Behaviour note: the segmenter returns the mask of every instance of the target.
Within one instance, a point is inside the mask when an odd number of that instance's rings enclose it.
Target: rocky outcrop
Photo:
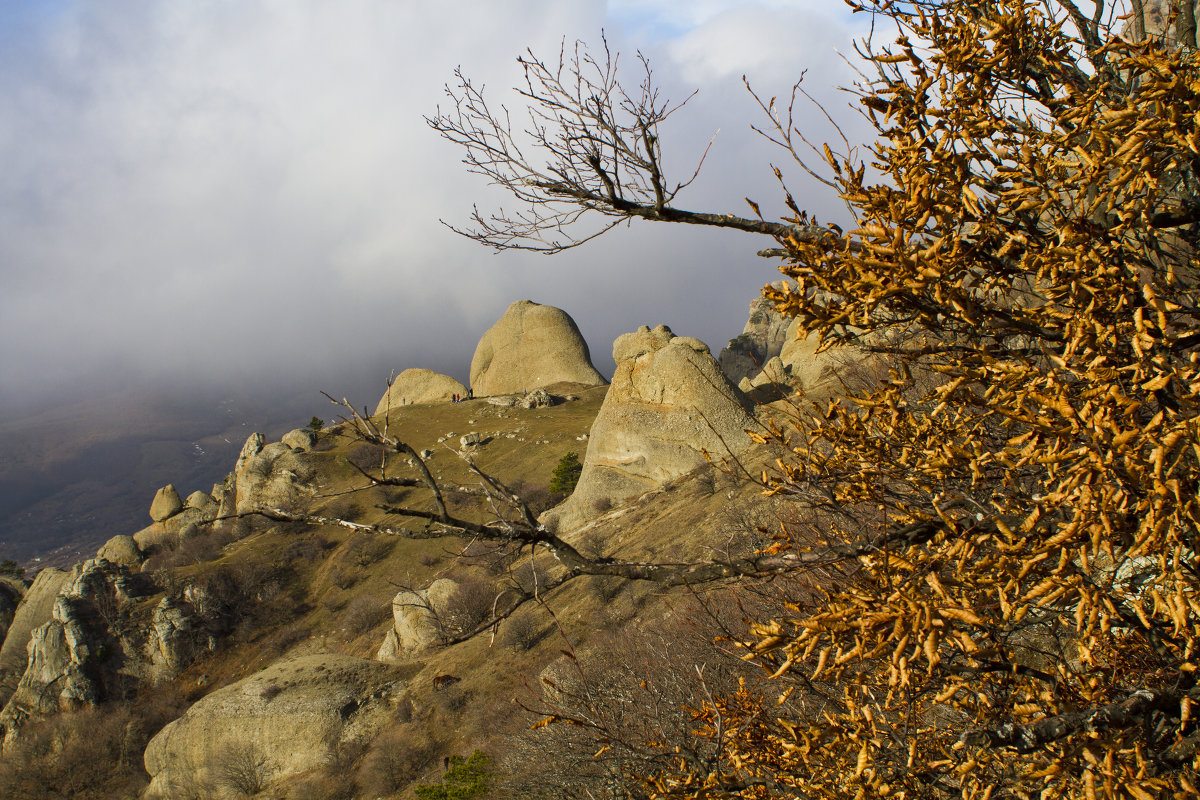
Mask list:
[[[189,494],[184,504],[185,509],[193,509],[205,512],[211,511],[215,513],[218,504],[212,495],[199,490]]]
[[[775,311],[772,303],[761,296],[750,303],[749,318],[741,334],[730,341],[717,358],[721,368],[731,383],[736,385],[744,379],[758,375],[770,360],[780,355],[788,340],[788,332],[791,321]],[[771,284],[774,288],[783,289],[786,284],[783,280]]]
[[[13,693],[0,713],[0,723],[6,748],[15,741],[23,724],[29,719],[97,703],[107,697],[122,696],[143,677],[138,659],[129,657],[136,648],[123,641],[119,621],[122,617],[122,607],[148,594],[151,589],[147,580],[130,573],[126,567],[101,559],[94,559],[75,566],[63,582],[52,603],[50,619],[31,630],[28,641],[26,665]],[[136,626],[129,631],[137,639]]]
[[[0,703],[7,702],[15,689],[27,663],[27,647],[34,629],[51,620],[55,599],[72,574],[52,567],[41,570],[25,593],[13,617],[0,650]]]
[[[448,604],[458,585],[454,580],[443,578],[433,582],[429,587],[421,591],[401,591],[393,598],[392,607],[394,622],[376,656],[378,660],[388,662],[402,661],[424,652],[441,641],[442,633],[438,620],[444,615]]]
[[[188,587],[182,596],[165,596],[153,610],[143,651],[147,661],[147,677],[152,684],[170,680],[199,656],[214,651],[218,643],[215,631],[223,614],[228,609],[214,607],[198,597],[195,587]]]
[[[407,405],[424,403],[445,402],[452,400],[454,396],[467,397],[468,389],[452,377],[421,368],[412,368],[403,371],[393,379],[388,390],[381,399],[375,411],[376,416]]]
[[[179,513],[183,508],[183,503],[174,485],[168,484],[158,490],[152,502],[149,512],[151,519],[155,522],[161,522]]]
[[[567,382],[600,386],[606,382],[591,363],[588,348],[573,319],[560,309],[523,300],[512,304],[500,319],[481,338],[473,356],[470,372],[471,388],[476,396],[520,393],[560,382]]]
[[[2,643],[7,634],[8,630],[14,619],[18,608],[25,594],[27,587],[23,580],[14,575],[0,575],[0,643]]]
[[[143,560],[143,555],[134,538],[129,535],[117,535],[108,540],[99,550],[97,554],[97,559],[102,559],[117,564],[133,567],[139,566]]]
[[[281,442],[297,452],[307,452],[311,450],[317,442],[318,437],[316,432],[310,429],[304,428],[298,428],[290,431],[281,438]]]
[[[311,655],[273,664],[260,672],[212,693],[193,705],[182,718],[169,723],[151,740],[144,753],[145,767],[152,779],[144,798],[182,797],[187,788],[197,791],[197,796],[223,796],[228,790],[221,779],[230,758],[245,758],[259,766],[265,779],[283,779],[330,763],[345,746],[366,742],[392,717],[394,702],[405,685],[397,669],[374,661],[338,655]]]
[[[243,513],[259,508],[293,509],[300,501],[316,491],[309,483],[315,475],[315,471],[306,454],[297,452],[284,442],[266,444],[262,434],[255,433],[248,438],[235,467],[234,484],[237,513]]]
[[[535,389],[524,396],[514,404],[521,409],[528,409],[550,407],[560,402],[560,398],[550,394],[543,389]]]
[[[647,491],[706,463],[705,450],[717,460],[727,455],[727,447],[740,450],[751,445],[744,431],[753,425],[752,405],[746,396],[728,382],[706,345],[692,337],[677,337],[665,325],[651,330],[644,326],[636,332],[623,335],[614,342],[613,357],[617,364],[612,383],[593,425],[579,481],[568,501],[544,514],[543,521],[566,532],[612,504]]]
[[[164,519],[155,522],[132,535],[134,545],[144,554],[153,548],[161,546],[174,546],[198,533],[199,529],[216,519],[222,512],[222,507],[212,496],[200,491],[191,494],[181,510]],[[109,557],[110,560],[128,563],[126,559]]]

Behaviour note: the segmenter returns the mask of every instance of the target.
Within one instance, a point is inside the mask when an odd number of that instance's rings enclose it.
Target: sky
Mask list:
[[[426,126],[457,66],[516,111],[517,56],[526,50],[554,56],[564,40],[598,43],[602,30],[627,66],[639,50],[649,58],[664,92],[675,100],[699,92],[661,133],[667,169],[685,178],[710,140],[714,142],[700,177],[675,203],[688,209],[746,214],[745,196],[759,201],[768,217],[785,213],[771,164],[780,165],[797,200],[824,220],[845,218],[837,200],[749,127],[764,120],[741,81],[744,74],[763,96],[786,95],[799,76],[853,137],[865,132],[844,91],[856,77],[843,58],[869,23],[832,0],[339,0],[4,0],[0,18],[0,389],[0,407],[82,392],[107,380],[139,385],[264,387],[301,378],[337,394],[347,385],[373,407],[391,370],[423,366],[466,379],[474,344],[510,303],[521,298],[562,307],[576,319],[602,372],[612,374],[611,341],[639,325],[669,324],[676,333],[700,337],[716,351],[740,330],[759,287],[777,277],[776,264],[754,255],[771,241],[743,233],[641,221],[555,257],[521,252],[496,254],[439,223],[465,224],[475,204],[487,212],[506,199],[461,165],[462,154]],[[817,143],[833,135],[819,112],[809,107],[799,117]]]

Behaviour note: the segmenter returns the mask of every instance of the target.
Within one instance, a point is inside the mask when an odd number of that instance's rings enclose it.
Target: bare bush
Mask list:
[[[491,613],[496,593],[488,584],[478,578],[468,577],[461,581],[446,601],[446,606],[439,616],[444,630],[451,635],[460,635],[471,631],[487,620]]]
[[[414,725],[403,725],[379,735],[372,743],[357,773],[357,778],[365,795],[370,797],[391,796],[408,786],[436,761],[439,746],[422,727]]]
[[[364,471],[378,471],[384,463],[387,453],[386,449],[375,444],[363,442],[357,445],[347,454],[347,461],[356,467]]]
[[[533,613],[527,612],[511,616],[502,624],[500,642],[514,651],[525,651],[531,649],[542,636],[542,628],[534,618]]]
[[[364,634],[382,623],[392,615],[390,602],[374,596],[359,596],[349,603],[341,617],[342,626],[350,633],[355,636]]]
[[[511,796],[538,798],[621,799],[641,796],[634,775],[651,773],[658,766],[683,761],[699,764],[712,763],[717,750],[693,736],[693,717],[688,709],[702,707],[711,697],[734,693],[761,680],[757,671],[733,653],[720,651],[711,639],[716,631],[709,625],[697,627],[684,620],[675,620],[650,627],[630,627],[597,644],[578,661],[564,658],[548,671],[542,699],[528,707],[537,715],[552,715],[569,723],[551,725],[524,733],[505,762],[501,788]]]
[[[217,781],[220,785],[246,797],[258,794],[266,788],[274,773],[274,769],[269,760],[256,745],[248,743],[238,743],[230,746],[216,764]]]
[[[348,567],[340,567],[333,571],[330,577],[332,583],[340,589],[345,590],[350,588],[357,583],[361,576],[357,569]]]
[[[281,562],[289,564],[296,561],[305,562],[313,561],[321,557],[332,547],[332,543],[321,535],[308,535],[290,542],[280,554]]]

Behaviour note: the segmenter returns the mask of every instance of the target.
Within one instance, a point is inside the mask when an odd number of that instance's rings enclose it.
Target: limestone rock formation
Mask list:
[[[0,642],[1,644],[6,634],[15,617],[16,612],[25,594],[27,587],[23,580],[13,575],[0,575]]]
[[[574,492],[564,503],[543,515],[543,521],[556,523],[563,532],[572,529],[608,505],[642,493],[705,464],[705,449],[717,460],[728,454],[727,446],[739,450],[751,444],[744,431],[753,425],[752,405],[746,396],[728,382],[706,345],[692,337],[677,337],[664,325],[651,330],[644,325],[638,331],[618,337],[612,349],[617,366],[612,383],[591,430],[581,476]]]
[[[217,649],[217,639],[213,631],[226,609],[214,606],[197,597],[193,587],[188,587],[182,596],[168,594],[156,606],[151,616],[143,652],[148,662],[147,671],[151,684],[170,680],[199,656]]]
[[[71,573],[51,567],[41,570],[25,593],[13,617],[0,650],[0,703],[6,702],[14,691],[27,663],[27,647],[34,629],[50,621],[56,597],[71,577]]]
[[[588,348],[573,319],[560,309],[523,300],[512,304],[500,319],[483,335],[476,348],[470,368],[470,382],[475,396],[521,393],[559,382],[568,382],[590,385],[603,385],[605,381],[592,365]]]
[[[304,428],[296,428],[283,435],[281,442],[294,450],[298,452],[306,452],[311,450],[317,441],[317,435],[314,431]]]
[[[123,604],[136,601],[150,592],[147,579],[130,573],[126,567],[101,559],[93,559],[77,565],[67,575],[52,602],[50,619],[30,631],[27,647],[27,661],[15,690],[0,713],[0,726],[6,747],[15,741],[23,724],[30,718],[95,704],[106,697],[121,696],[142,677],[135,659],[128,658],[132,650],[114,627]]]
[[[388,633],[376,656],[378,660],[389,662],[405,660],[424,651],[440,642],[442,633],[437,617],[444,614],[449,600],[459,585],[451,579],[443,578],[433,582],[429,587],[421,591],[401,591],[393,598],[392,605],[394,624]]]
[[[234,487],[237,513],[243,513],[258,508],[292,508],[304,496],[312,494],[315,490],[309,483],[316,473],[306,454],[298,453],[282,441],[266,445],[263,435],[256,432],[247,439],[234,470]]]
[[[525,409],[541,408],[552,406],[558,403],[560,399],[550,394],[543,389],[535,389],[520,399],[516,401],[515,405],[520,408]]]
[[[403,371],[393,380],[387,392],[382,397],[375,411],[376,415],[385,413],[390,409],[394,410],[406,405],[450,401],[456,395],[464,398],[468,393],[467,388],[452,377],[421,368],[412,368]]]
[[[340,748],[369,740],[376,730],[391,718],[393,701],[405,685],[397,669],[371,660],[327,654],[306,656],[276,663],[242,680],[211,693],[191,707],[184,716],[166,725],[150,742],[144,753],[145,768],[152,778],[144,798],[182,797],[187,788],[199,792],[196,796],[219,796],[222,767],[233,756],[248,756],[261,765],[265,776],[282,779],[322,766],[335,758]]]
[[[140,565],[144,559],[142,553],[133,537],[129,535],[118,535],[109,539],[100,549],[97,554],[97,558],[109,561],[115,564],[122,564],[126,566],[133,567]]]
[[[200,526],[209,523],[222,513],[222,504],[211,495],[198,490],[188,496],[186,503],[180,501],[180,509],[167,516],[156,520],[149,526],[133,534],[132,538],[136,548],[143,552],[161,545],[172,546],[196,534]],[[100,553],[112,561],[129,564],[130,550],[123,555]],[[158,491],[154,501],[157,505],[165,492],[169,500],[170,494],[174,493],[175,500],[179,497],[172,485]]]
[[[720,354],[718,360],[722,370],[734,385],[746,378],[754,378],[771,359],[780,355],[788,340],[788,332],[791,321],[776,312],[771,303],[764,298],[760,297],[751,302],[749,318],[741,334],[730,341]],[[770,285],[780,290],[784,287],[785,281],[778,281]]]
[[[218,506],[217,502],[211,495],[200,490],[198,490],[188,495],[184,503],[184,507],[189,509],[206,510],[210,509],[215,511],[215,506]]]
[[[174,485],[169,484],[158,490],[152,502],[149,513],[151,518],[154,522],[160,522],[179,513],[183,508],[183,503]]]

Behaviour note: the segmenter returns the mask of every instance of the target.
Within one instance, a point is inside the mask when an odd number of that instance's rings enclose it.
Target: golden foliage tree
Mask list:
[[[823,148],[829,179],[856,217],[852,231],[824,225],[798,208],[782,224],[682,211],[669,206],[676,190],[659,171],[654,100],[604,106],[593,93],[571,123],[593,127],[555,141],[552,125],[540,128],[552,158],[548,167],[504,156],[502,126],[464,128],[446,115],[430,120],[531,204],[564,203],[609,215],[724,225],[775,237],[795,288],[764,292],[827,346],[871,351],[891,370],[889,380],[820,409],[802,410],[763,440],[787,451],[765,486],[809,508],[819,526],[784,528],[767,556],[802,567],[838,563],[844,578],[823,588],[822,602],[790,606],[757,623],[750,653],[776,677],[788,701],[777,706],[748,692],[717,699],[696,711],[696,734],[719,742],[710,771],[687,768],[645,776],[651,795],[680,797],[777,797],[1151,798],[1198,796],[1200,593],[1200,277],[1194,264],[1200,214],[1200,59],[1195,50],[1194,9],[1135,1],[1129,9],[1061,0],[847,0],[855,11],[884,16],[900,30],[894,42],[862,48],[875,73],[859,86],[860,100],[878,135],[868,165]],[[516,226],[495,217],[474,236],[493,245],[544,235],[535,213]],[[796,154],[792,111],[763,103],[778,142]],[[617,165],[639,179],[629,192],[613,181]],[[456,97],[460,113],[479,104],[467,93]],[[545,104],[533,83],[526,97]]]

